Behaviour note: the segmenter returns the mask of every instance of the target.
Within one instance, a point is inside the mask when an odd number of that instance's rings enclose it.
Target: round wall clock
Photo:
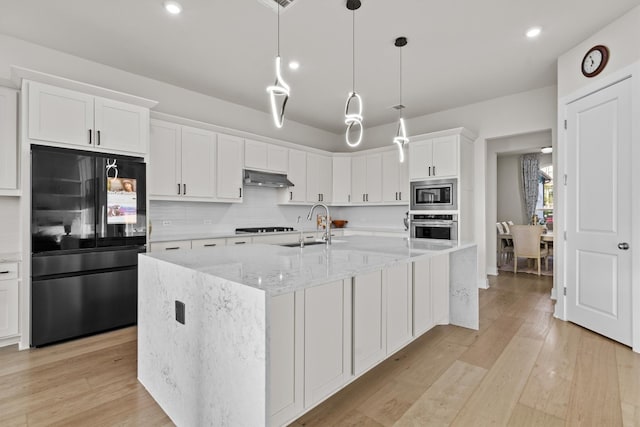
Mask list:
[[[591,48],[585,55],[582,61],[581,67],[583,75],[588,78],[596,76],[604,69],[607,64],[609,57],[609,51],[607,47],[603,45],[598,45]]]

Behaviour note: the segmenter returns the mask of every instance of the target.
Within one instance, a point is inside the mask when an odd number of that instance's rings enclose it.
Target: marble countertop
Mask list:
[[[409,262],[421,257],[425,257],[475,246],[475,243],[459,244],[446,241],[413,240],[402,237],[349,236],[334,239],[333,243],[329,248],[325,244],[315,245],[308,245],[303,248],[261,244],[229,246],[181,251],[140,254],[146,256],[217,277],[263,290],[270,295],[285,293],[355,276],[377,270],[397,264]]]
[[[21,253],[17,252],[6,252],[4,253],[0,252],[0,262],[20,262],[22,258]]]
[[[148,238],[150,243],[156,243],[173,241],[186,240],[213,239],[218,238],[262,236],[280,234],[293,234],[302,232],[306,233],[323,232],[323,230],[318,230],[315,228],[307,228],[297,229],[296,231],[267,233],[247,233],[237,234],[233,231],[223,232],[218,232],[191,234],[188,233],[169,236],[152,237]],[[385,232],[404,233],[408,234],[408,231],[405,231],[403,227],[347,227],[343,228],[332,228],[332,230],[357,231]]]

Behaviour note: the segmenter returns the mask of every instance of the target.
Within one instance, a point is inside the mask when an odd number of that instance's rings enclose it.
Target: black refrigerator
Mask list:
[[[32,246],[31,293],[31,346],[40,346],[129,325],[135,324],[137,319],[137,253],[144,252],[146,241],[146,165],[141,158],[45,147],[33,145],[31,153],[31,230]]]

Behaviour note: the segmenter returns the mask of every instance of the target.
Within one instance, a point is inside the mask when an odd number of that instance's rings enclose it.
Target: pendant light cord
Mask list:
[[[352,87],[354,94],[355,92],[355,7],[352,11]]]
[[[279,58],[280,54],[280,9],[281,7],[279,1],[277,1],[278,8],[277,19],[277,55]]]
[[[399,105],[402,106],[402,58],[402,47],[399,48],[400,52],[400,65],[399,69],[400,75],[399,83],[400,89],[400,100]],[[404,117],[403,116],[403,109],[402,107],[399,109],[400,113],[400,118]]]

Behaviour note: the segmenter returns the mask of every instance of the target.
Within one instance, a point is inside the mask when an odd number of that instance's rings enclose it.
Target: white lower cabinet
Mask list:
[[[191,241],[191,248],[194,249],[209,248],[213,247],[226,246],[226,238],[213,238],[211,239],[199,239]]]
[[[156,242],[150,243],[150,252],[156,252],[165,251],[178,250],[191,249],[191,240],[186,240],[182,241],[178,241]]]
[[[449,309],[449,258],[448,254],[443,254],[420,260],[413,263],[413,322],[414,338],[427,331],[437,324],[448,323]]]
[[[18,263],[2,263],[0,266],[0,339],[17,335],[19,332],[18,310],[19,306],[18,279]]]
[[[355,375],[359,375],[383,360],[386,354],[386,323],[385,296],[382,279],[382,271],[379,271],[358,276],[353,279],[353,349],[354,371]]]
[[[310,408],[340,388],[350,379],[351,371],[351,280],[342,280],[306,289],[304,295],[304,408]]]
[[[303,403],[304,395],[303,382],[304,364],[304,291],[280,295],[270,298],[269,314],[270,326],[269,379],[270,377],[269,396],[271,426],[278,426],[283,425],[301,413],[304,407]]]
[[[412,320],[413,316],[412,309],[413,295],[411,275],[411,264],[407,263],[391,267],[383,271],[383,283],[385,283],[384,289],[386,292],[386,352],[389,356],[394,353],[412,340]]]

